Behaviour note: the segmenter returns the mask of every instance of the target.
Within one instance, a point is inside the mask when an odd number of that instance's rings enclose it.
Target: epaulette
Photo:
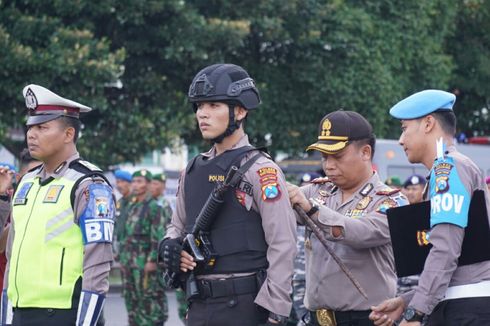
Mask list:
[[[314,184],[318,184],[333,183],[327,178],[329,177],[318,177],[320,178],[316,178],[311,181],[310,182]]]
[[[395,189],[388,187],[382,189],[377,191],[376,194],[377,195],[385,195],[390,196],[399,192],[400,192],[400,189]]]
[[[101,169],[95,165],[87,161],[83,160],[77,160],[74,162],[76,162],[82,165],[91,171],[96,172],[102,172],[102,169]]]

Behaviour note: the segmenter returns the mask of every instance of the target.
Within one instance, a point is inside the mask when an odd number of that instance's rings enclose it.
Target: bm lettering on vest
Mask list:
[[[453,194],[447,193],[443,193],[445,194],[435,196],[431,198],[431,204],[432,214],[436,214],[444,211],[448,212],[453,211],[457,214],[461,213],[462,208],[464,200],[464,196],[462,195]]]
[[[208,181],[213,183],[216,182],[224,182],[225,180],[225,176],[223,175],[209,175],[208,177]]]

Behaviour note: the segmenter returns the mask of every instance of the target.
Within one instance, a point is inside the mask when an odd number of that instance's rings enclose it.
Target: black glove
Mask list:
[[[159,256],[163,261],[165,265],[166,270],[170,273],[174,273],[176,274],[180,273],[180,264],[181,252],[183,247],[181,238],[169,239],[171,238],[166,238],[161,241],[159,245]]]

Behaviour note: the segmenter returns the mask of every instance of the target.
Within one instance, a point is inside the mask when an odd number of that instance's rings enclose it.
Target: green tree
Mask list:
[[[490,2],[482,0],[469,0],[460,2],[458,14],[456,21],[456,34],[449,39],[448,52],[453,56],[456,67],[451,83],[454,92],[458,95],[455,110],[458,120],[459,130],[467,133],[469,137],[473,136],[490,135],[490,33]]]
[[[23,136],[26,111],[21,91],[25,85],[32,83],[43,85],[58,93],[96,108],[101,112],[107,111],[109,107],[105,92],[106,84],[116,81],[121,72],[121,63],[124,57],[124,50],[110,51],[108,39],[95,39],[93,32],[87,29],[70,26],[63,21],[62,17],[57,15],[57,8],[61,8],[61,2],[51,4],[41,1],[14,1],[4,2],[0,1],[0,75],[0,101],[2,108],[0,112],[0,135],[3,144],[17,154],[25,144],[6,136],[9,131]]]

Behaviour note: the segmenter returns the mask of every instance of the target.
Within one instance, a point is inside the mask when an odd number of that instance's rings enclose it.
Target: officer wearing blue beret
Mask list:
[[[388,325],[404,311],[402,325],[420,325],[424,316],[428,316],[428,325],[454,326],[459,325],[490,325],[490,262],[486,261],[462,266],[458,262],[467,225],[471,198],[474,191],[481,190],[485,192],[487,212],[490,207],[490,199],[483,174],[473,161],[457,151],[453,143],[456,127],[456,119],[453,109],[455,98],[454,94],[438,90],[426,90],[412,95],[396,104],[390,111],[391,115],[401,121],[402,132],[399,141],[411,163],[422,163],[430,170],[427,187],[423,198],[431,201],[430,218],[430,235],[428,239],[432,246],[424,267],[417,289],[394,299],[387,300],[376,307],[371,315],[376,325]]]
[[[101,170],[92,164],[80,159],[76,146],[80,125],[79,115],[83,112],[89,112],[91,108],[71,100],[66,99],[41,86],[32,84],[25,87],[23,92],[28,110],[27,130],[27,144],[31,156],[42,163],[23,176],[12,199],[12,221],[7,248],[8,263],[2,296],[1,325],[95,325],[99,319],[108,289],[108,276],[113,258],[111,246],[115,207],[112,189]]]

